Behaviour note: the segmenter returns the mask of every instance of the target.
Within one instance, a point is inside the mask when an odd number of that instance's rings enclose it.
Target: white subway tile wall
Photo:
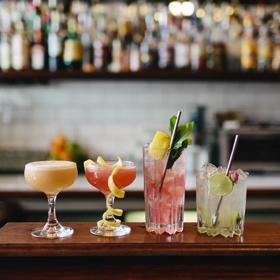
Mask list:
[[[179,109],[183,109],[183,120],[188,120],[196,105],[205,105],[207,109],[207,122],[209,126],[213,126],[214,116],[215,111],[235,110],[242,110],[251,118],[258,120],[267,120],[280,121],[280,83],[195,82],[125,81],[75,81],[71,82],[53,82],[48,85],[40,85],[0,86],[0,148],[39,149],[47,149],[52,138],[58,134],[62,134],[72,140],[77,142],[91,155],[120,155],[129,159],[141,158],[142,145],[150,140],[155,130],[167,128],[169,117]]]

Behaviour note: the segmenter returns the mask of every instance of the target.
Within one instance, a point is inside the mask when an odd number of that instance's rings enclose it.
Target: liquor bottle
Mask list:
[[[106,27],[109,27],[108,23],[106,22],[106,18],[102,15],[97,14],[96,17],[96,31],[93,40],[93,62],[94,70],[97,71],[104,71],[108,70],[108,66],[111,61],[110,40],[108,32],[106,32]]]
[[[33,29],[31,41],[31,50],[30,48],[31,56],[31,68],[34,70],[42,70],[46,69],[46,45],[44,41],[44,35],[42,29],[42,24],[40,11],[35,5],[36,9],[36,12],[33,17]],[[33,5],[34,3],[36,1],[33,1]],[[36,4],[38,4],[37,1]]]
[[[63,60],[65,68],[69,70],[80,70],[82,65],[82,47],[77,28],[77,21],[75,17],[71,15],[68,19],[67,23],[68,33],[64,43],[64,47]]]
[[[241,65],[241,69],[245,71],[249,71],[256,70],[257,66],[257,46],[256,41],[254,37],[254,23],[253,18],[250,14],[246,14],[243,18],[243,35],[241,41],[241,52],[240,57]]]
[[[1,7],[1,16],[2,14],[1,23],[0,44],[0,68],[2,71],[6,71],[10,70],[11,66],[11,43],[10,39],[11,25],[11,15],[7,7],[3,6],[5,7]]]
[[[3,33],[1,34],[0,45],[0,67],[2,71],[6,71],[10,70],[11,66],[11,48],[10,43],[9,36],[7,33]]]
[[[94,71],[93,60],[93,46],[91,37],[89,33],[89,32],[86,31],[82,33],[81,38],[82,45],[83,51],[82,64],[82,68],[83,72],[88,72],[86,73],[92,72]]]
[[[280,30],[277,31],[279,32],[275,34],[274,39],[273,49],[272,64],[272,70],[277,71],[279,71],[280,69]]]
[[[118,38],[114,38],[112,42],[112,61],[110,65],[109,64],[109,69],[111,72],[118,73],[121,71],[121,67],[122,49],[122,44],[120,39]]]
[[[140,46],[140,54],[141,68],[146,69],[157,69],[158,67],[158,55],[157,42],[154,37],[152,31],[148,30],[146,30],[144,38]]]
[[[264,71],[269,70],[271,69],[272,55],[273,48],[272,47],[272,43],[270,37],[268,36],[268,32],[266,27],[262,25],[259,29],[259,37],[257,41],[257,67],[258,71]]]
[[[11,59],[12,68],[17,71],[24,70],[29,68],[29,43],[26,32],[24,30],[24,25],[22,20],[20,20],[15,23],[15,32],[12,36],[11,41],[11,53],[12,61]]]
[[[175,68],[182,69],[188,68],[190,63],[190,48],[188,38],[185,32],[181,31],[179,31],[178,33],[177,31],[177,36],[174,45],[174,60]]]
[[[94,63],[93,64],[96,71],[103,71],[107,70],[108,65],[110,60],[110,53],[109,48],[108,41],[105,34],[98,34],[96,38],[93,43],[93,59]]]
[[[140,45],[143,39],[140,28],[139,27],[140,22],[137,19],[137,22],[134,22],[133,32],[133,36],[132,41],[130,45],[129,64],[129,68],[131,72],[136,72],[141,70],[140,53]]]
[[[206,55],[205,44],[203,38],[202,33],[198,32],[193,36],[193,38],[192,42],[190,46],[191,68],[191,70],[197,71],[205,68],[206,59]]]
[[[136,42],[132,42],[134,43],[131,43],[130,48],[129,65],[129,70],[132,72],[136,72],[140,70],[140,51],[139,46]]]
[[[158,67],[161,69],[169,69],[173,68],[174,64],[174,44],[169,33],[168,29],[165,29],[165,28],[161,30],[160,35],[161,38],[158,44]]]
[[[242,25],[238,16],[233,14],[230,18],[228,30],[227,41],[226,40],[227,58],[227,68],[230,70],[235,71],[240,70],[241,66],[240,64],[241,48],[241,43]]]
[[[47,38],[48,61],[48,67],[49,71],[54,72],[63,69],[62,48],[61,22],[61,19],[62,11],[58,9],[61,8],[57,0],[48,0],[49,16],[49,24]]]
[[[207,57],[207,68],[213,69],[216,70],[222,70],[226,68],[226,49],[224,41],[225,35],[222,30],[221,26],[217,25],[218,26],[212,27],[212,29],[210,43],[212,47],[210,54],[212,51],[210,62],[209,59],[209,54]]]
[[[257,65],[257,48],[255,40],[253,36],[253,29],[249,27],[245,28],[243,36],[241,42],[241,58],[240,56],[241,62],[241,66],[242,70],[248,71],[249,70],[255,70]]]

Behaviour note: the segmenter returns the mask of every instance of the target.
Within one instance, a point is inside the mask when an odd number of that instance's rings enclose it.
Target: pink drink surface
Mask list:
[[[164,168],[164,161],[152,161],[146,160],[144,164],[145,197],[146,213],[146,225],[147,231],[152,231],[159,234],[166,232],[172,234],[183,230],[183,216],[184,206],[185,184],[185,168],[183,160],[179,159],[175,164],[172,169],[167,171],[163,186],[160,192],[160,183]]]
[[[108,179],[111,174],[113,169],[111,165],[107,167],[99,168],[94,168],[88,167],[85,173],[87,179],[90,184],[100,190],[105,196],[109,194],[110,190],[108,184]],[[136,167],[134,166],[125,166],[120,169],[120,170],[114,177],[114,181],[118,188],[122,189],[126,187],[132,183],[135,180],[136,176]]]

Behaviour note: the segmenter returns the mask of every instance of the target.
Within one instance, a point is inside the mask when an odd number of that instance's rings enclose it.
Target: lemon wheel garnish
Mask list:
[[[170,142],[170,136],[164,132],[160,131],[157,131],[154,136],[152,141],[149,146],[148,152],[151,157],[156,160],[162,160],[165,156],[169,148]]]

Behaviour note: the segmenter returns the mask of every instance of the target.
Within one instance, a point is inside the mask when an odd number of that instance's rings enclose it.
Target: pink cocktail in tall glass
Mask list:
[[[154,232],[158,234],[161,234],[165,232],[169,234],[173,234],[183,231],[184,213],[185,185],[185,161],[184,152],[181,156],[175,163],[171,169],[168,169],[162,186],[161,188],[161,180],[163,175],[166,159],[158,160],[151,158],[148,152],[148,145],[144,145],[144,177],[145,199],[146,225],[146,230],[149,232]]]

